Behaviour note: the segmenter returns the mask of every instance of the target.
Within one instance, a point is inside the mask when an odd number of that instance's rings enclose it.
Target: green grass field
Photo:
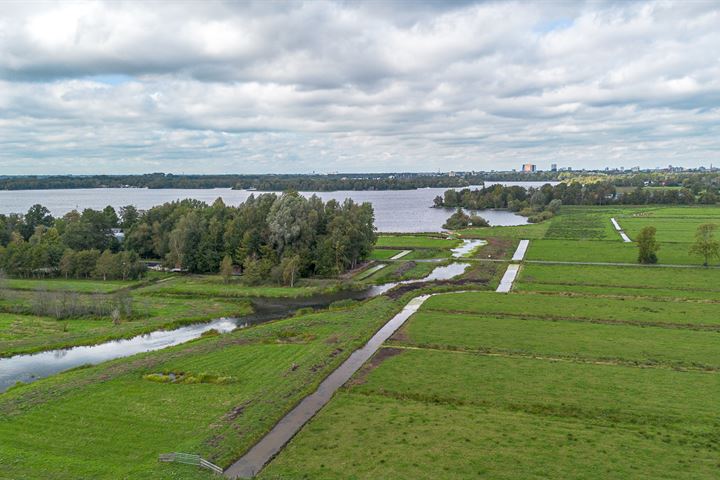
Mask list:
[[[630,302],[622,299],[582,296],[548,295],[531,293],[521,293],[510,295],[498,295],[493,292],[475,292],[460,294],[449,294],[431,298],[425,303],[424,310],[452,313],[496,314],[534,318],[582,321],[645,325],[691,325],[697,328],[720,329],[720,316],[717,315],[718,305],[714,303],[696,302],[671,302],[654,299],[635,299]]]
[[[547,221],[541,223],[518,226],[500,226],[477,228],[473,228],[463,229],[460,233],[463,238],[483,238],[498,237],[518,239],[539,239],[544,238],[551,222]]]
[[[715,375],[607,365],[603,366],[513,358],[485,357],[454,352],[406,351],[388,359],[340,395],[305,428],[264,472],[262,478],[308,478],[319,479],[354,478],[506,478],[714,478],[717,472],[718,440],[714,403],[720,400]]]
[[[158,453],[177,451],[197,453],[218,464],[227,466],[274,424],[296,402],[315,388],[318,382],[374,332],[399,307],[386,298],[379,298],[352,309],[313,314],[268,324],[220,336],[201,339],[176,347],[60,374],[4,393],[0,397],[0,455],[3,477],[68,479],[85,478],[206,478],[204,474],[192,467],[163,464],[157,462]],[[205,373],[233,377],[229,384],[162,384],[143,379],[144,375],[163,371]]]
[[[636,243],[627,243],[620,241],[619,236],[617,241],[532,240],[526,255],[526,260],[535,260],[569,262],[631,263],[637,265],[638,248]],[[703,264],[703,259],[689,254],[690,244],[676,243],[661,243],[657,255],[659,264],[699,265]],[[711,264],[718,264],[714,260]]]
[[[57,278],[49,279],[20,279],[8,278],[1,281],[0,286],[6,288],[16,290],[36,290],[59,291],[71,291],[85,293],[111,293],[123,288],[130,288],[138,286],[143,283],[139,281],[132,281],[110,280],[105,281],[97,280],[91,280],[61,279]]]
[[[405,326],[265,470],[261,478],[502,478],[577,478],[577,472],[583,472],[582,478],[716,478],[720,440],[715,405],[719,400],[720,353],[717,348],[717,304],[685,300],[681,297],[658,299],[617,299],[594,296],[570,297],[563,295],[474,293],[447,294],[430,298]],[[597,281],[638,286],[647,279],[642,268],[525,265],[524,276],[549,282],[565,279],[591,284]],[[704,269],[692,269],[676,278],[690,289],[701,285]],[[649,282],[649,290],[672,276],[670,269],[656,269],[663,274]],[[712,326],[712,330],[697,329],[696,321]]]
[[[459,350],[478,352],[606,362],[627,362],[650,365],[666,365],[672,367],[702,368],[720,370],[720,351],[717,347],[718,333],[684,329],[626,325],[616,325],[588,322],[556,321],[519,317],[504,317],[476,314],[461,314],[449,315],[444,312],[422,312],[417,314],[404,331],[403,341],[390,344],[412,345],[426,348]]]
[[[632,239],[638,236],[641,229],[648,226],[654,226],[657,230],[656,238],[658,242],[663,243],[671,242],[676,243],[692,243],[698,226],[705,223],[716,224],[720,229],[720,215],[712,217],[657,217],[653,216],[643,217],[632,217],[617,219],[621,226]]]
[[[641,267],[589,266],[534,264],[526,264],[521,271],[519,281],[516,285],[516,290],[527,291],[558,292],[573,292],[600,295],[639,296],[654,296],[664,298],[691,298],[709,300],[720,300],[720,269],[694,268],[645,268]]]
[[[156,455],[173,451],[196,453],[225,468],[240,456],[415,295],[452,289],[468,291],[434,295],[282,450],[259,476],[264,479],[545,479],[550,478],[617,479],[716,479],[720,470],[720,342],[720,269],[698,267],[702,260],[687,253],[696,225],[720,218],[719,207],[563,207],[560,214],[540,224],[463,230],[463,237],[487,239],[458,284],[430,286],[395,299],[387,296],[242,329],[229,334],[203,337],[182,345],[59,374],[0,394],[0,478],[99,478],[207,479],[218,478],[191,466],[159,463]],[[165,325],[246,312],[249,297],[298,297],[345,288],[423,277],[443,262],[413,262],[425,258],[446,259],[461,240],[428,235],[381,235],[371,257],[380,262],[407,248],[412,253],[361,279],[363,271],[350,280],[304,278],[296,288],[273,286],[248,287],[235,280],[226,285],[218,276],[178,276],[141,285],[88,281],[5,281],[13,296],[0,300],[0,353],[7,354],[131,335]],[[79,318],[62,321],[16,312],[32,306],[32,294],[39,287],[48,290],[70,290],[92,300],[130,285],[137,316],[116,326],[108,319]],[[659,263],[697,266],[636,266],[637,245],[622,242],[609,220],[614,216],[632,238],[645,225],[656,226],[660,245]],[[486,288],[496,286],[521,238],[532,240],[512,293],[500,294]],[[225,377],[225,383],[162,383],[151,379],[171,373],[210,378]],[[538,262],[629,263],[633,266],[548,264]]]

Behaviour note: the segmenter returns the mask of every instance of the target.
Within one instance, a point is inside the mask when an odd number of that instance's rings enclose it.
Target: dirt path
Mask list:
[[[615,229],[621,237],[625,243],[631,243],[632,241],[623,230],[615,218],[614,217],[610,219]]]
[[[391,257],[390,260],[397,260],[411,253],[413,251],[411,250],[404,250]]]
[[[509,265],[500,282],[496,290],[499,293],[507,293],[511,291],[515,280],[519,272],[521,265],[518,263],[514,263]],[[517,248],[512,257],[512,261],[517,262],[522,262],[529,246],[529,240],[520,240]]]
[[[520,240],[517,248],[512,258],[513,261],[522,261],[524,258],[528,248],[529,244],[529,240]]]
[[[516,278],[520,268],[520,264],[510,264],[507,269],[500,282],[495,292],[502,293],[507,293],[511,291],[514,282]]]
[[[228,478],[253,478],[270,461],[315,414],[328,403],[336,391],[352,377],[362,366],[382,345],[432,295],[423,295],[412,299],[404,308],[384,325],[368,342],[365,346],[357,350],[323,381],[315,392],[304,399],[274,426],[271,431],[266,435],[242,457],[228,468],[223,474]]]

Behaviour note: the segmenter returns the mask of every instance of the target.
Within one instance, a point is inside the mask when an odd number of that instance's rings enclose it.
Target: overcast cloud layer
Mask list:
[[[381,2],[233,3],[211,2],[115,2],[3,3],[0,12],[0,174],[181,172],[214,173],[409,171],[512,169],[529,160],[546,169],[550,163],[574,167],[696,165],[720,164],[720,7],[717,2],[607,3]]]

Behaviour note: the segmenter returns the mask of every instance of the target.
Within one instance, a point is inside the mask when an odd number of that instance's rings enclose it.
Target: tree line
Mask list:
[[[0,177],[0,190],[72,189],[87,188],[119,188],[180,189],[185,188],[202,189],[219,188],[252,189],[271,192],[296,191],[387,190],[404,190],[431,187],[444,188],[469,186],[482,181],[479,178],[441,175],[423,175],[414,173],[382,174],[286,175],[178,175],[158,173],[139,175],[41,176],[22,176]]]
[[[368,256],[376,240],[373,209],[370,203],[359,204],[349,199],[341,203],[334,200],[324,202],[317,196],[306,198],[294,191],[280,195],[270,194],[252,195],[238,207],[226,206],[220,198],[211,205],[191,199],[167,203],[140,213],[134,206],[121,207],[118,214],[115,209],[72,211],[60,218],[53,218],[46,207],[35,205],[25,214],[0,215],[0,268],[10,275],[23,277],[57,275],[75,278],[124,279],[137,278],[146,270],[142,259],[156,260],[171,268],[196,273],[222,273],[227,276],[237,271],[243,272],[247,282],[258,283],[272,279],[292,285],[298,277],[313,275],[333,275],[354,267]],[[124,230],[124,239],[118,236],[116,229]]]
[[[599,182],[583,184],[576,182],[566,182],[555,185],[546,184],[538,188],[528,187],[494,185],[477,189],[448,190],[441,196],[435,198],[434,203],[435,207],[443,207],[475,209],[502,208],[521,212],[526,209],[525,213],[532,214],[540,207],[550,206],[551,202],[556,201],[566,205],[597,205],[620,204],[633,205],[656,204],[716,204],[720,199],[716,192],[706,190],[696,195],[691,189],[682,187],[675,189],[653,189],[638,187],[628,192],[619,192],[613,184],[606,182]]]
[[[539,222],[551,217],[558,211],[563,201],[555,197],[558,192],[565,189],[560,184],[554,187],[548,183],[539,188],[514,186],[505,186],[498,184],[475,190],[465,189],[459,190],[447,190],[443,196],[437,196],[434,200],[434,207],[464,208],[472,210],[495,209],[508,209],[528,217],[530,222]],[[557,195],[561,197],[565,195]]]

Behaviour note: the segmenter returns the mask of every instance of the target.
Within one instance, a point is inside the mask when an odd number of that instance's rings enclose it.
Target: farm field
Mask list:
[[[720,269],[692,268],[652,268],[586,265],[526,264],[521,271],[516,290],[527,291],[570,292],[628,296],[655,296],[669,298],[677,297],[710,300],[720,300]]]
[[[516,293],[512,295],[497,295],[493,292],[474,292],[442,295],[429,299],[422,310],[452,313],[496,314],[510,316],[522,316],[530,318],[547,318],[553,320],[566,320],[644,325],[686,325],[706,329],[720,329],[720,318],[717,314],[717,305],[713,303],[682,301],[671,302],[654,299],[634,299],[630,302],[621,299],[587,296],[550,295],[531,293]]]
[[[539,239],[544,238],[551,222],[546,221],[541,223],[516,226],[496,226],[477,228],[470,228],[460,231],[462,238],[486,238],[497,237],[517,239]]]
[[[422,293],[443,292],[430,298],[258,475],[265,479],[490,478],[574,478],[580,470],[586,478],[716,478],[720,453],[720,426],[715,405],[720,401],[720,315],[720,269],[699,267],[700,259],[687,254],[691,239],[685,232],[720,212],[706,208],[701,216],[679,207],[563,207],[561,214],[541,224],[463,230],[461,238],[486,238],[489,243],[461,262],[470,263],[459,281],[433,285],[405,285],[390,294],[363,301],[342,301],[318,312],[303,310],[292,317],[222,334],[214,332],[177,346],[76,369],[0,392],[0,478],[110,478],[205,479],[218,478],[193,466],[157,462],[159,453],[192,452],[224,468],[236,461],[411,298]],[[449,255],[460,240],[427,235],[382,235],[371,257],[384,268],[370,272],[373,264],[345,279],[303,279],[294,288],[270,285],[247,287],[234,278],[226,284],[218,275],[179,275],[137,283],[121,282],[4,279],[8,294],[0,298],[0,356],[102,341],[189,322],[250,313],[250,299],[259,297],[268,302],[422,277],[453,260]],[[84,316],[63,320],[32,314],[39,291],[76,296],[84,303],[132,295],[134,315],[115,324],[109,317]],[[642,222],[657,222],[660,262],[680,266],[636,266],[637,245],[623,242],[608,220],[614,216],[630,235]],[[520,238],[532,240],[511,293],[493,292]],[[389,258],[403,250],[413,251],[397,261]],[[601,265],[579,265],[546,262],[593,262]]]
[[[0,462],[3,466],[2,475],[11,478],[47,478],[46,473],[52,470],[54,479],[97,478],[210,478],[206,474],[192,467],[158,463],[156,455],[173,451],[191,451],[224,467],[273,425],[284,412],[305,395],[346,356],[365,341],[399,307],[387,298],[378,298],[353,308],[309,315],[262,325],[228,334],[203,338],[175,347],[60,374],[0,394]],[[187,372],[227,378],[224,383],[173,384],[150,381],[145,375],[165,372]]]
[[[428,478],[437,478],[437,471],[445,478],[573,478],[578,471],[585,472],[584,478],[688,478],[713,478],[716,472],[718,447],[713,401],[719,400],[715,374],[608,365],[592,365],[517,358],[488,357],[452,352],[398,350],[386,353],[374,370],[361,375],[304,429],[265,471],[261,478]]]
[[[392,249],[382,249],[376,248],[371,252],[370,259],[375,260],[386,260],[402,252],[402,250]]]
[[[657,240],[662,243],[670,242],[677,243],[693,243],[697,227],[706,223],[714,223],[720,226],[720,216],[715,216],[701,217],[697,216],[681,217],[674,217],[670,216],[666,217],[655,216],[637,217],[629,217],[617,219],[621,226],[632,238],[636,237],[642,228],[649,226],[654,226],[657,230]]]
[[[36,290],[59,291],[70,291],[84,293],[111,293],[121,289],[139,286],[143,282],[133,281],[109,280],[108,281],[90,280],[60,279],[53,278],[47,279],[23,279],[7,278],[0,281],[0,288],[4,288],[16,290]]]
[[[631,263],[629,264],[637,264],[638,248],[636,244],[621,242],[618,237],[618,241],[550,240],[535,240],[530,242],[526,258],[532,260],[567,262]],[[674,243],[661,243],[660,248],[657,254],[659,264],[702,265],[702,258],[689,254],[690,244]]]
[[[427,300],[420,309],[266,468],[260,478],[274,479],[405,478],[577,478],[577,472],[590,479],[621,478],[716,478],[720,452],[719,425],[714,405],[720,401],[720,357],[717,346],[720,323],[717,319],[720,269],[531,263],[538,260],[636,264],[637,245],[623,243],[608,220],[614,215],[625,228],[625,215],[646,211],[682,213],[686,208],[600,208],[593,212],[581,206],[550,220],[541,239],[533,240],[513,291],[507,295],[488,291],[440,294]],[[698,266],[699,260],[686,254],[693,235],[682,237],[670,223],[657,225],[660,242],[659,262]],[[531,226],[514,238],[536,238],[526,233],[540,231]],[[482,228],[463,233],[477,236]],[[683,223],[694,229],[695,221]]]

